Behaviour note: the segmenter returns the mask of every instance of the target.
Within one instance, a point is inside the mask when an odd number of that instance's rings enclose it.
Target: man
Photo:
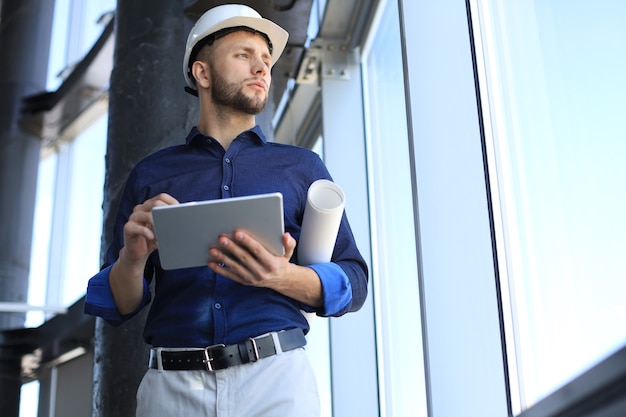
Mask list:
[[[198,21],[189,35],[183,65],[187,89],[199,97],[200,111],[198,123],[189,134],[185,144],[161,150],[141,161],[132,171],[124,191],[114,227],[114,236],[102,270],[89,281],[85,311],[100,316],[113,325],[123,323],[152,301],[144,332],[145,341],[152,346],[149,368],[137,392],[137,416],[318,416],[319,408],[316,381],[303,350],[309,325],[301,310],[324,316],[339,316],[361,308],[367,293],[367,267],[355,244],[347,219],[343,217],[331,263],[299,266],[295,248],[299,238],[308,187],[317,179],[331,179],[320,158],[309,150],[268,142],[254,120],[268,99],[272,67],[286,45],[288,33],[247,6],[225,5],[208,10]],[[283,193],[285,226],[284,256],[274,256],[250,235],[241,230],[219,237],[219,246],[209,249],[212,260],[205,267],[168,270],[161,269],[150,210],[159,206],[272,192]],[[150,295],[149,282],[155,278],[154,296]]]

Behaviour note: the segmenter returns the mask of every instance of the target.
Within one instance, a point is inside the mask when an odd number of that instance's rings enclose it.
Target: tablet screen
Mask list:
[[[217,245],[217,239],[220,234],[232,234],[235,229],[244,229],[263,244],[274,255],[284,255],[282,240],[284,228],[282,194],[278,193],[258,195],[180,204],[168,206],[160,206],[153,208],[152,213],[158,248],[162,268],[167,270],[192,267],[207,266],[210,257],[209,248]]]

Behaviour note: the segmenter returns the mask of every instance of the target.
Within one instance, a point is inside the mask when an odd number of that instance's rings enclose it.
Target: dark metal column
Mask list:
[[[3,0],[0,18],[0,261],[0,301],[23,303],[27,301],[28,283],[37,173],[40,155],[40,142],[38,138],[21,130],[18,126],[21,98],[45,89],[54,2],[53,0]],[[7,417],[18,416],[19,412],[21,357],[9,347],[0,347],[0,414]],[[0,313],[0,330],[23,328],[25,313]]]
[[[184,14],[185,2],[181,0],[119,0],[116,15],[116,43],[113,70],[110,83],[109,122],[106,176],[104,195],[104,220],[103,251],[110,242],[114,216],[123,187],[130,170],[140,159],[160,148],[173,144],[183,143],[188,130],[197,121],[197,99],[184,92],[184,81],[181,68],[187,34],[193,24]],[[147,309],[142,314],[116,329],[98,319],[96,325],[94,381],[94,416],[135,416],[137,387],[147,367],[148,348],[141,337]]]

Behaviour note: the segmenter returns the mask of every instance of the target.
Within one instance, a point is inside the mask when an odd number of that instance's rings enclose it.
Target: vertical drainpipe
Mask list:
[[[3,0],[0,18],[0,264],[0,301],[22,303],[27,301],[29,271],[37,175],[41,146],[39,138],[20,129],[18,125],[22,97],[45,91],[54,4],[54,0]],[[19,413],[21,358],[11,354],[10,349],[0,346],[0,414],[5,417],[17,417]],[[25,313],[0,313],[0,330],[24,328]]]
[[[111,240],[114,217],[129,172],[140,159],[167,145],[184,143],[188,129],[197,121],[197,99],[184,92],[184,80],[182,72],[182,62],[187,34],[193,23],[184,14],[185,0],[118,0],[115,25],[116,43],[109,92],[109,119],[104,198],[104,230],[102,240],[103,254]],[[148,348],[142,336],[147,309],[120,327],[112,327],[100,319],[96,321],[95,339],[93,416],[135,416],[135,396],[137,387],[147,368]]]

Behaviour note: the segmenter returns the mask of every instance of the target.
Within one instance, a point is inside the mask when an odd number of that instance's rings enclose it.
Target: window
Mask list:
[[[420,415],[418,410],[425,410],[424,372],[421,349],[420,313],[414,218],[412,177],[410,164],[401,44],[397,1],[388,1],[385,6],[368,49],[364,53],[363,63],[366,119],[366,139],[368,150],[368,163],[372,237],[372,272],[373,296],[376,300],[378,365],[382,415],[395,416]]]
[[[626,132],[623,121],[623,110],[626,106],[626,55],[622,52],[626,31],[626,4],[618,0],[603,0],[592,2],[527,1],[513,3],[495,0],[475,0],[472,4],[491,178],[501,276],[508,287],[504,299],[508,301],[507,343],[512,380],[515,414],[524,410],[626,344],[626,301],[626,282],[623,271],[626,197],[622,191],[625,178]]]
[[[87,277],[98,269],[100,248],[98,243],[102,225],[102,211],[101,207],[104,172],[104,157],[106,146],[106,116],[101,118],[71,142],[60,142],[53,148],[44,150],[39,170],[29,292],[29,302],[36,305],[47,304],[53,307],[69,306],[84,294]],[[84,2],[70,2],[66,0],[56,2],[49,64],[47,90],[54,90],[58,88],[64,77],[68,75],[67,69],[81,60],[102,32],[103,27],[98,20],[102,15],[115,9],[115,1],[110,0],[96,3]],[[38,326],[45,318],[41,312],[33,311],[27,315],[27,326]]]
[[[461,415],[499,417],[508,415],[509,403],[504,368],[503,346],[488,196],[485,181],[485,168],[466,1],[461,0],[440,2],[424,0],[403,0],[398,2],[400,6],[402,45],[412,163],[412,174],[417,197],[414,201],[416,226],[420,298],[412,301],[420,304],[424,373],[429,414],[416,412],[410,415],[456,416]],[[416,395],[421,395],[420,380],[413,379]],[[421,399],[416,396],[415,403],[420,406]],[[420,360],[415,353],[411,360]]]
[[[68,307],[84,294],[86,287],[86,279],[98,269],[100,261],[100,239],[102,223],[102,197],[107,129],[107,118],[104,116],[70,142],[64,142],[44,150],[39,166],[30,271],[28,302],[32,305],[52,307]],[[102,32],[103,26],[98,22],[101,16],[115,9],[116,1],[110,0],[97,2],[56,0],[48,72],[47,90],[55,91],[71,71],[72,66],[81,60]],[[56,375],[46,384],[36,381],[23,385],[21,394],[20,417],[32,417],[37,415],[39,390],[43,398],[51,398],[48,392],[55,392]],[[41,325],[47,317],[42,311],[30,311],[27,315],[25,327],[35,327]]]

